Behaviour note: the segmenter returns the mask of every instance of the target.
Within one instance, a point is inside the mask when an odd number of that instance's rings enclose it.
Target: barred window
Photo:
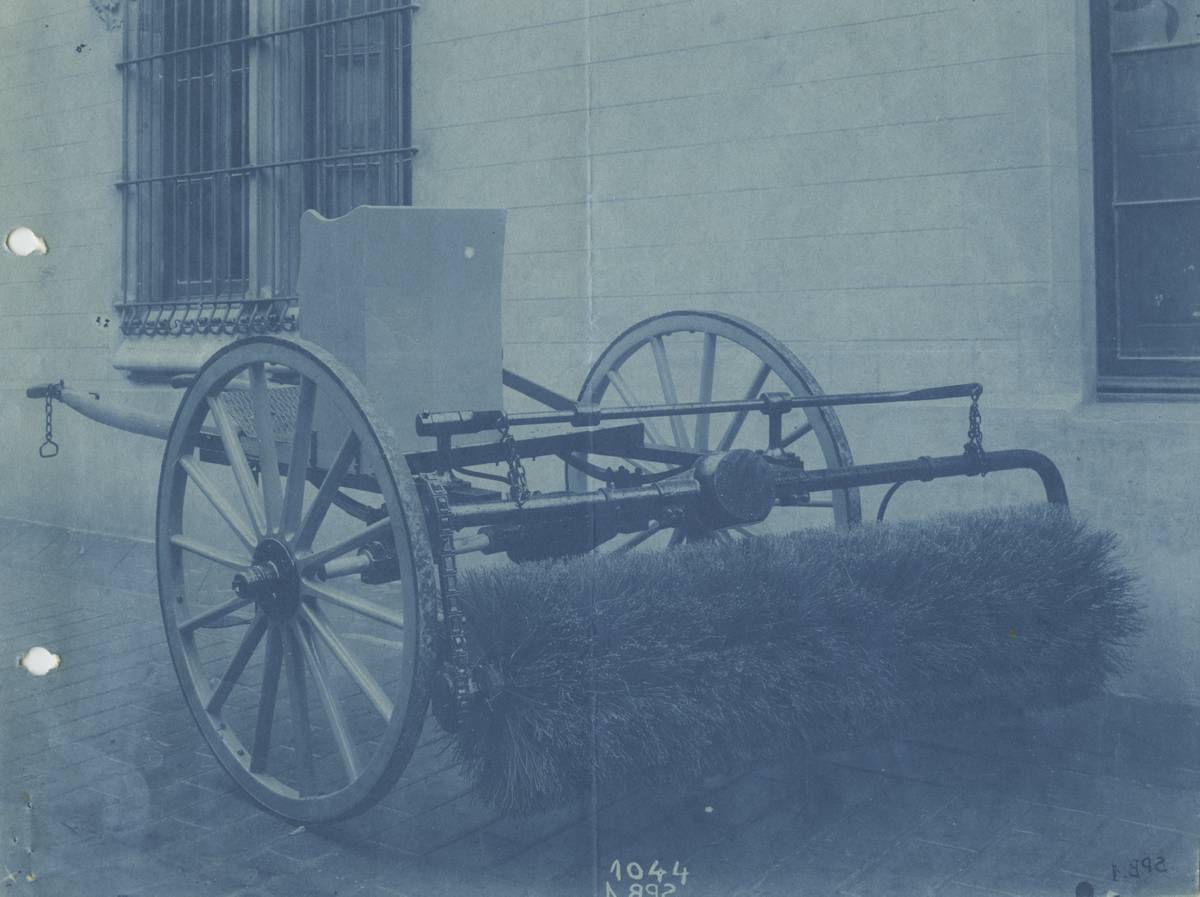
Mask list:
[[[333,218],[360,204],[411,204],[410,87],[411,3],[389,0],[146,0],[126,5],[124,76],[123,260],[120,311],[125,334],[247,333],[295,327],[299,216],[308,208]]]

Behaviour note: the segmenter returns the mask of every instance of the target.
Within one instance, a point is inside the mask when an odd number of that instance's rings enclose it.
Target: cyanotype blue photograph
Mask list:
[[[8,0],[0,14],[0,609],[0,880],[7,895],[78,897],[1196,897],[1200,875],[1200,0]]]

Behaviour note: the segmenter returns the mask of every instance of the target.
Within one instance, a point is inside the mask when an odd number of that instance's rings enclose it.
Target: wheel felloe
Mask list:
[[[297,822],[326,821],[357,813],[379,799],[399,776],[419,738],[428,701],[433,641],[423,625],[434,613],[433,567],[418,499],[406,470],[393,462],[386,432],[377,424],[358,381],[318,348],[299,342],[262,336],[222,349],[201,369],[182,400],[168,439],[159,486],[157,540],[160,602],[172,659],[190,710],[216,758],[247,793],[268,809]],[[353,576],[369,567],[359,557],[387,557],[386,576]],[[312,450],[315,434],[334,451],[318,457]]]
[[[748,321],[721,312],[677,311],[640,321],[616,338],[598,357],[579,392],[579,404],[628,406],[728,399],[754,400],[765,392],[784,392],[794,395],[819,395],[822,391],[810,372],[785,345]],[[642,420],[646,442],[704,453],[767,449],[766,433],[753,433],[758,416],[740,412]],[[854,461],[836,413],[832,408],[812,408],[801,411],[781,435],[781,447],[830,469],[852,465]],[[706,538],[726,539],[754,533],[745,526],[688,527],[667,521],[614,542],[612,550],[625,551],[643,545],[670,546]],[[804,495],[786,505],[797,509],[796,525],[811,525],[822,520],[841,527],[857,524],[861,516],[858,491],[850,488],[816,500]],[[598,468],[583,458],[573,458],[567,469],[567,489],[581,492],[604,484],[593,480]],[[623,464],[637,473],[661,475],[665,466],[626,458]]]

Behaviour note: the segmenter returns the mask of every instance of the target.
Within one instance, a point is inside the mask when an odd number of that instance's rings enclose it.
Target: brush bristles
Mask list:
[[[933,727],[1001,709],[1024,710],[1080,700],[1102,689],[1107,674],[1123,668],[1127,643],[1141,628],[1130,575],[1115,558],[1113,536],[1091,531],[1057,508],[1038,507],[1022,510],[949,515],[922,522],[862,526],[850,531],[818,530],[677,548],[511,566],[470,574],[462,583],[474,654],[489,658],[504,676],[502,693],[475,706],[455,744],[481,795],[507,813],[543,810],[584,794],[594,783],[632,786],[725,772],[789,754],[841,748],[902,724]]]

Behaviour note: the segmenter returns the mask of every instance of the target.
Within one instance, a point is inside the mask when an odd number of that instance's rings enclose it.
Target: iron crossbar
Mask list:
[[[331,154],[320,156],[270,162],[252,163],[238,166],[172,173],[117,181],[114,186],[121,188],[146,184],[173,182],[184,184],[188,182],[204,180],[216,176],[232,176],[248,174],[266,170],[322,163],[333,163],[341,165],[348,165],[362,159],[398,154],[415,155],[419,149],[414,146],[398,146],[386,148]]]
[[[419,435],[433,436],[482,432],[504,426],[567,424],[574,426],[594,426],[602,422],[676,416],[759,411],[770,415],[801,408],[900,403],[971,397],[976,399],[982,392],[982,386],[976,382],[910,390],[800,396],[767,393],[755,399],[650,405],[604,408],[582,405],[570,409],[527,412],[508,415],[498,411],[457,411],[423,412],[416,417],[416,430]]]

